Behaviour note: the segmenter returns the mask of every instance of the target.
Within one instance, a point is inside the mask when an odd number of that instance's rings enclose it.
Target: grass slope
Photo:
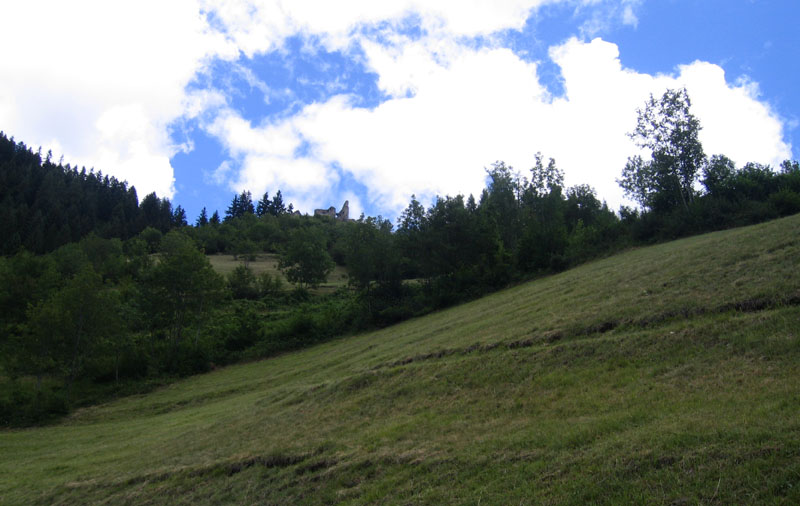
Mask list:
[[[264,272],[266,272],[281,279],[286,285],[285,289],[290,290],[294,285],[287,280],[283,273],[278,267],[279,259],[278,255],[262,253],[255,256],[255,260],[248,261],[247,265],[256,276]],[[318,294],[326,294],[335,292],[338,289],[347,285],[348,278],[346,269],[342,266],[336,265],[333,270],[329,275],[327,281],[311,292]],[[241,265],[246,265],[244,261],[231,255],[223,254],[206,255],[216,272],[224,276],[229,275],[237,267]]]
[[[717,233],[631,251],[378,332],[354,336],[269,360],[229,368],[186,380],[155,392],[80,411],[58,426],[0,432],[0,504],[14,504],[381,503],[548,504],[622,503],[675,504],[799,504],[800,495],[800,215],[762,225]]]

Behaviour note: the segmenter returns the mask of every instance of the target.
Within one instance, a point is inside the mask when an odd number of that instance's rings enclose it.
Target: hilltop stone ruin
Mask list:
[[[340,221],[349,221],[349,202],[350,201],[346,200],[343,205],[340,211],[337,213],[334,206],[329,207],[327,210],[321,209],[315,209],[314,216],[327,216]]]

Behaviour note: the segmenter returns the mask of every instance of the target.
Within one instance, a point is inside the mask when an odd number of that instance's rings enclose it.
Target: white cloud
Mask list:
[[[363,0],[342,0],[334,2],[315,0],[269,0],[245,2],[231,2],[224,0],[203,0],[202,5],[206,9],[213,12],[231,40],[248,56],[278,48],[284,38],[297,33],[318,34],[330,47],[347,47],[352,41],[352,32],[361,26],[374,25],[381,22],[397,23],[408,17],[418,17],[424,30],[446,32],[454,36],[487,35],[503,29],[518,29],[523,26],[531,10],[547,3],[554,3],[565,0],[506,0],[491,2],[476,0],[405,0],[385,1]],[[583,3],[591,0],[579,0]]]
[[[281,189],[284,200],[293,202],[298,208],[310,212],[314,205],[332,196],[331,187],[337,183],[339,176],[327,163],[315,157],[299,154],[303,144],[303,137],[291,121],[285,121],[274,124],[268,122],[255,126],[230,109],[222,109],[218,116],[204,127],[207,132],[220,140],[236,163],[225,162],[211,175],[211,179],[218,184],[227,183],[234,191],[248,190],[260,197],[265,191],[274,192]],[[234,171],[234,165],[239,169]]]
[[[783,141],[783,124],[768,104],[762,101],[757,83],[741,78],[731,85],[726,84],[724,70],[718,66],[698,61],[680,68],[680,81],[686,86],[693,101],[693,111],[701,119],[703,128],[700,137],[708,154],[724,153],[739,164],[751,161],[771,164],[776,168],[782,160],[791,158],[791,147]]]
[[[247,55],[279,48],[284,38],[297,33],[318,35],[331,44],[350,45],[350,32],[358,26],[386,20],[393,22],[407,15],[418,15],[426,27],[445,29],[454,34],[469,35],[522,26],[529,10],[548,0],[512,0],[496,3],[451,0],[378,2],[367,0],[350,0],[343,2],[304,0],[237,1],[191,0],[109,2],[101,0],[54,1],[30,0],[5,4],[0,19],[0,43],[7,49],[0,67],[0,124],[5,131],[33,146],[41,145],[70,161],[95,168],[135,184],[141,194],[156,190],[160,195],[173,196],[173,172],[169,160],[177,151],[191,149],[191,142],[177,145],[170,139],[169,128],[177,120],[196,117],[225,105],[226,97],[212,90],[187,92],[186,86],[210,58],[237,59],[241,51]],[[243,77],[270,97],[268,86],[246,72]]]
[[[535,108],[545,93],[535,78],[534,65],[520,60],[508,49],[474,51],[461,48],[448,62],[435,63],[431,54],[421,60],[411,59],[420,71],[406,74],[417,94],[410,98],[400,97],[385,102],[373,110],[353,108],[346,97],[338,97],[324,104],[309,106],[293,122],[306,138],[317,146],[316,152],[321,159],[339,163],[370,189],[370,198],[393,210],[406,204],[411,193],[450,193],[481,190],[485,176],[482,167],[530,143],[525,137],[526,128],[509,129],[509,123],[535,121]],[[401,56],[384,62],[375,70],[405,74],[410,60]]]
[[[631,5],[626,5],[623,9],[622,16],[622,20],[625,25],[636,27],[638,26],[638,18],[635,13]]]
[[[616,45],[597,39],[589,43],[573,39],[551,50],[550,57],[561,67],[567,95],[554,99],[540,83],[536,64],[524,61],[495,38],[490,48],[467,45],[462,38],[521,28],[529,14],[546,3],[566,2],[579,8],[598,8],[588,32],[613,19],[636,26],[639,0],[511,0],[500,2],[451,0],[345,1],[279,0],[248,2],[213,0],[142,1],[125,3],[82,0],[77,2],[16,2],[5,6],[0,22],[0,40],[9,50],[0,66],[0,126],[26,143],[54,148],[54,155],[111,173],[136,185],[141,195],[154,189],[163,196],[173,194],[173,173],[169,160],[178,151],[191,149],[191,139],[176,145],[168,130],[191,118],[223,143],[231,157],[207,177],[255,192],[283,188],[286,199],[309,211],[337,194],[343,170],[368,189],[366,199],[391,212],[403,208],[411,194],[479,193],[484,183],[484,168],[500,158],[524,172],[532,165],[536,150],[556,158],[571,184],[588,182],[615,206],[622,194],[614,181],[634,147],[624,134],[632,129],[636,110],[650,93],[659,94],[667,87],[686,86],[694,101],[694,109],[705,127],[701,137],[708,153],[724,152],[740,163],[752,160],[775,163],[792,154],[783,140],[783,124],[760,98],[756,84],[747,81],[729,83],[718,66],[697,62],[677,68],[675,75],[649,75],[622,68]],[[293,34],[314,35],[331,47],[361,47],[367,66],[379,76],[378,86],[391,98],[372,109],[360,108],[355,98],[341,94],[321,103],[309,104],[293,117],[253,124],[228,107],[227,90],[187,90],[187,85],[213,56],[230,60],[274,50],[283,51],[282,41]],[[237,62],[239,76],[269,97],[286,91],[270,89],[270,82]],[[408,18],[420,21],[424,36],[411,41],[395,29]],[[380,25],[382,43],[362,27]],[[349,194],[352,209],[366,203]]]
[[[753,160],[775,164],[791,153],[782,139],[782,123],[758,97],[756,87],[749,83],[727,83],[719,66],[698,62],[678,68],[675,75],[646,75],[621,67],[617,45],[597,39],[587,43],[574,38],[550,50],[551,58],[561,67],[566,89],[565,96],[553,99],[540,84],[535,64],[524,61],[506,48],[478,49],[424,39],[389,48],[366,44],[367,61],[380,78],[379,85],[393,97],[373,109],[357,108],[349,97],[342,95],[304,108],[302,112],[277,124],[227,137],[231,151],[242,153],[255,142],[250,136],[256,132],[264,138],[282,139],[258,145],[271,145],[270,151],[284,156],[303,139],[313,146],[308,155],[318,163],[314,177],[325,182],[336,175],[335,163],[368,188],[367,198],[396,213],[406,205],[410,195],[479,193],[484,184],[484,168],[500,158],[525,173],[533,164],[536,151],[555,158],[565,172],[568,184],[589,183],[614,207],[623,202],[622,193],[615,181],[629,156],[637,150],[626,134],[635,125],[636,107],[641,107],[650,93],[659,96],[666,88],[686,86],[694,102],[693,110],[704,126],[701,137],[709,153],[725,153],[741,164]],[[276,171],[245,163],[239,181],[258,181],[260,169],[277,179]],[[324,195],[323,184],[315,189]],[[249,139],[240,145],[238,139]]]
[[[230,161],[224,160],[217,168],[212,171],[207,171],[204,175],[207,181],[219,185],[224,185],[229,181],[232,174],[233,168]]]
[[[619,23],[636,28],[638,25],[638,17],[636,12],[644,0],[583,0],[578,3],[577,10],[586,9],[590,10],[590,14],[587,20],[580,26],[580,31],[583,36],[589,38],[595,37],[602,32]]]
[[[658,98],[667,88],[686,87],[693,102],[692,112],[699,118],[703,127],[700,136],[707,154],[724,153],[741,164],[751,161],[776,164],[791,155],[790,147],[783,140],[782,122],[768,106],[760,101],[755,88],[750,83],[727,83],[722,68],[709,63],[697,62],[679,67],[674,75],[649,75],[622,68],[616,45],[597,39],[589,43],[572,39],[563,45],[552,49],[551,56],[562,69],[566,85],[566,99],[553,103],[555,116],[562,119],[547,143],[555,148],[552,153],[566,170],[568,181],[573,184],[585,181],[595,186],[600,194],[615,206],[623,201],[621,191],[614,181],[627,159],[635,150],[625,134],[633,129],[635,122],[635,109],[643,106],[650,92]],[[577,140],[578,150],[559,141],[563,134]]]
[[[163,196],[173,193],[173,177],[169,159],[181,147],[173,145],[168,134],[168,125],[187,111],[186,85],[209,54],[230,54],[229,45],[208,30],[196,5],[192,0],[119,2],[92,1],[48,2],[35,1],[6,3],[0,18],[0,44],[9,49],[0,66],[0,124],[17,138],[33,146],[41,145],[61,150],[67,161],[95,168],[135,184],[140,194],[154,190]]]
[[[208,132],[224,140],[227,148],[235,156],[240,156],[246,154],[261,154],[266,153],[285,158],[291,158],[296,150],[300,147],[301,141],[291,125],[287,123],[281,123],[273,126],[268,123],[263,127],[255,128],[246,120],[230,109],[225,109],[207,128]]]

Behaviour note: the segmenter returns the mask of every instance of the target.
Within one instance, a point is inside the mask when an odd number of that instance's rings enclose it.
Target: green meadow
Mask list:
[[[350,336],[266,360],[224,368],[172,384],[156,391],[77,411],[54,426],[0,431],[0,504],[444,504],[800,504],[800,214],[760,225],[719,232],[629,251],[558,274],[516,286],[472,302],[375,332]]]
[[[254,259],[245,262],[241,255],[219,254],[207,255],[208,260],[216,272],[227,277],[237,266],[246,265],[256,276],[265,272],[281,280],[286,290],[292,289],[294,285],[289,282],[282,271],[278,268],[279,256],[275,254],[262,253],[254,255]],[[326,281],[310,292],[317,294],[329,294],[347,285],[348,278],[346,269],[340,265],[336,265]]]

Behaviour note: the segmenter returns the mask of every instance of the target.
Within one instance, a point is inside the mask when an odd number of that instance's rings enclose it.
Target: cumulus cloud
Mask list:
[[[503,2],[424,0],[319,2],[310,0],[262,1],[183,0],[117,3],[83,0],[76,2],[18,2],[5,7],[0,23],[0,42],[22,50],[8,52],[0,69],[0,124],[20,139],[54,149],[55,155],[112,173],[136,185],[141,194],[154,190],[170,197],[174,191],[170,157],[193,146],[190,136],[178,144],[169,133],[191,120],[222,143],[230,158],[207,175],[207,180],[256,193],[282,187],[285,197],[307,211],[332,198],[349,197],[352,211],[371,205],[392,213],[405,206],[411,193],[419,195],[478,193],[486,182],[484,168],[500,158],[523,172],[533,165],[535,152],[556,158],[571,183],[591,183],[614,206],[623,201],[615,180],[634,147],[625,134],[633,128],[635,113],[650,93],[658,95],[668,87],[687,86],[704,129],[700,135],[708,153],[724,153],[740,163],[752,160],[775,164],[792,153],[783,139],[783,123],[758,94],[758,86],[749,80],[728,80],[719,66],[701,62],[683,65],[669,75],[648,75],[621,67],[617,45],[601,40],[572,39],[550,49],[549,58],[561,68],[565,94],[554,98],[541,83],[538,66],[505,47],[498,31],[522,28],[527,18],[545,4],[562,2],[579,9],[596,9],[581,33],[593,33],[612,19],[635,27],[640,0],[510,0]],[[369,109],[356,97],[344,94],[303,106],[295,115],[252,121],[231,107],[227,89],[186,87],[215,57],[232,61],[240,77],[268,97],[275,93],[268,79],[246,66],[247,58],[271,51],[286,51],[282,41],[296,33],[355,58],[378,77],[377,85],[388,99]],[[353,180],[368,190],[359,197],[345,183]],[[412,38],[403,29],[409,20],[421,29]],[[480,44],[472,37],[489,35]]]
[[[783,139],[784,125],[777,115],[766,102],[762,101],[758,84],[744,77],[737,79],[732,84],[728,84],[723,69],[713,64],[698,61],[688,65],[679,67],[680,76],[679,80],[688,90],[693,101],[693,111],[701,119],[703,127],[700,137],[708,154],[724,153],[740,164],[750,161],[769,163],[776,167],[782,160],[792,157],[791,148]]]
[[[78,0],[71,2],[34,0],[5,4],[0,21],[0,43],[7,48],[0,70],[0,124],[4,130],[32,145],[53,149],[57,156],[113,174],[136,185],[141,193],[155,190],[162,195],[173,196],[174,190],[170,158],[180,150],[192,149],[191,139],[177,145],[169,135],[176,122],[225,106],[226,96],[212,90],[187,92],[187,84],[205,69],[205,63],[214,58],[237,60],[240,54],[249,55],[279,48],[286,37],[299,33],[316,35],[334,45],[345,46],[351,43],[350,32],[356,27],[381,21],[392,23],[407,16],[416,16],[429,28],[443,28],[455,34],[469,35],[522,26],[529,10],[548,0],[511,0],[497,4],[451,0],[379,2],[364,0],[329,2],[310,0],[229,1],[193,0],[107,2],[100,0]],[[267,86],[243,69],[250,85]]]
[[[582,179],[596,186],[601,194],[615,204],[622,202],[621,190],[613,183],[627,157],[635,151],[625,133],[633,130],[636,108],[641,107],[650,93],[658,97],[668,88],[686,87],[693,102],[692,110],[703,126],[700,137],[708,154],[725,153],[740,164],[751,160],[777,165],[783,159],[791,156],[791,148],[783,140],[783,124],[767,104],[761,101],[756,87],[748,83],[726,81],[723,68],[700,61],[678,67],[674,74],[653,76],[622,68],[616,45],[597,39],[587,43],[572,39],[563,45],[552,49],[551,56],[562,69],[566,85],[566,98],[553,104],[558,117],[568,118],[562,132],[573,132],[583,149],[571,149],[555,139],[549,140],[556,148],[553,152],[567,170],[568,179],[576,183]]]
[[[434,55],[390,58],[374,68],[380,75],[396,73],[405,76],[400,80],[415,90],[413,97],[398,96],[371,110],[352,107],[346,97],[337,97],[329,102],[308,107],[293,121],[306,138],[317,146],[317,154],[323,159],[337,161],[370,189],[370,197],[384,206],[394,209],[406,203],[411,193],[441,194],[481,190],[484,180],[483,166],[519,150],[519,146],[530,146],[530,139],[525,138],[537,116],[536,106],[541,103],[546,93],[536,80],[534,64],[523,62],[507,49],[472,50],[461,48],[446,61],[435,61]],[[525,128],[512,128],[511,124],[525,123]],[[385,83],[388,89],[394,88],[397,83]],[[416,48],[409,48],[408,53],[420,53]]]
[[[136,185],[140,192],[156,190],[161,195],[173,195],[173,175],[169,160],[179,148],[170,140],[169,125],[187,111],[186,86],[209,55],[232,56],[231,47],[222,37],[210,31],[196,4],[192,0],[119,2],[82,0],[73,2],[48,2],[32,0],[5,4],[0,21],[0,41],[7,50],[0,68],[0,124],[12,134],[30,144],[53,148],[68,160],[111,173]]]
[[[234,166],[230,161],[223,162],[211,176],[213,181],[218,183],[227,182],[235,191],[249,190],[259,197],[266,191],[281,188],[284,198],[307,210],[324,197],[332,196],[330,190],[339,177],[329,164],[316,157],[299,155],[303,144],[303,136],[291,120],[275,123],[265,122],[260,125],[253,125],[234,111],[226,108],[220,111],[219,115],[204,127],[207,132],[220,140],[233,158],[237,169],[234,174]]]
[[[454,42],[418,40],[391,47],[365,43],[368,66],[379,75],[379,84],[392,98],[371,109],[360,107],[347,95],[338,95],[323,103],[308,105],[298,114],[265,129],[255,128],[226,137],[232,152],[243,153],[255,142],[250,136],[259,131],[271,155],[285,157],[302,141],[311,144],[307,156],[316,162],[317,193],[322,195],[342,168],[369,189],[367,197],[381,208],[398,212],[412,193],[429,197],[436,194],[479,193],[485,182],[484,168],[501,159],[525,173],[533,165],[536,151],[555,158],[566,174],[568,184],[590,183],[614,208],[625,201],[615,181],[628,157],[638,151],[626,134],[634,127],[637,107],[641,107],[650,93],[659,96],[668,88],[686,87],[694,101],[693,110],[704,126],[700,137],[709,153],[725,153],[740,164],[753,160],[776,164],[790,155],[790,147],[783,142],[782,124],[770,107],[759,100],[756,86],[748,82],[727,82],[721,67],[700,61],[680,67],[671,75],[647,75],[621,66],[617,45],[598,39],[586,42],[574,38],[550,49],[550,58],[561,68],[565,89],[564,97],[552,97],[539,81],[536,64],[524,61],[507,48],[471,48]],[[239,181],[285,184],[292,188],[300,182],[292,173],[266,169],[264,164],[244,163]]]

